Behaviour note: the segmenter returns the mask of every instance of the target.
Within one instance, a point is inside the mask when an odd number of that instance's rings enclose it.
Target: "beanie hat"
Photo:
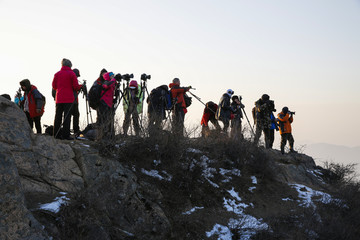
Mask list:
[[[130,81],[129,87],[130,89],[134,89],[138,88],[138,84],[136,80],[131,80],[133,81]]]
[[[174,78],[173,81],[173,83],[179,82],[180,81],[179,78]]]
[[[235,101],[237,98],[239,101],[239,97],[235,95],[236,96],[232,96],[232,101]]]
[[[109,72],[109,77],[114,76],[114,73],[113,72]]]
[[[269,95],[265,94],[263,94],[261,98],[263,101],[268,101],[270,99]]]
[[[66,66],[71,68],[72,66],[72,64],[70,60],[65,58],[63,59],[62,60],[62,66]]]
[[[74,68],[73,71],[77,77],[80,77],[80,73],[78,69],[76,68]]]
[[[235,92],[231,89],[228,89],[226,93],[231,97],[234,93]]]
[[[31,84],[29,80],[27,79],[23,79],[25,80],[20,81],[20,86],[25,86],[26,90],[30,90],[31,88]]]
[[[288,106],[287,108],[286,106],[282,108],[282,111],[284,114],[288,113]]]

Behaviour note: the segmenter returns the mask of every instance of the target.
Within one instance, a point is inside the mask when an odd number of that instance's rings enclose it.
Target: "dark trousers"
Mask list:
[[[107,140],[112,139],[114,135],[113,118],[113,112],[111,108],[105,103],[101,102],[97,110],[98,114],[97,118],[98,132],[97,140]]]
[[[261,125],[257,124],[256,126],[256,130],[255,134],[254,143],[257,144],[261,135],[262,131],[264,133],[265,147],[266,148],[270,148],[271,135],[270,131],[271,132],[269,128],[266,128]]]
[[[77,103],[73,105],[72,109],[72,113],[73,119],[72,118],[73,124],[73,129],[74,133],[78,133],[80,131],[79,124],[79,119],[80,115],[79,108],[78,109],[79,104]]]
[[[294,151],[293,147],[294,143],[294,139],[291,133],[285,133],[281,134],[281,153],[284,153],[284,149],[286,145],[287,141],[289,141],[290,151]]]
[[[163,128],[161,126],[163,118],[162,114],[154,111],[148,114],[149,118],[148,129],[150,137],[151,136],[153,136]]]
[[[174,111],[173,112],[173,122],[172,127],[174,135],[175,134],[179,134],[179,136],[183,136],[184,128],[184,123],[185,113],[182,107],[178,107],[176,106]]]
[[[231,120],[231,125],[230,136],[235,139],[241,139],[243,138],[242,134],[242,130],[241,119],[237,118]]]
[[[225,132],[226,133],[230,125],[230,119],[223,117],[222,119],[221,117],[221,121],[223,122],[224,127],[223,128],[223,132]]]
[[[141,133],[140,132],[139,115],[137,109],[137,105],[132,103],[130,103],[128,107],[127,111],[125,114],[124,122],[123,125],[123,129],[124,135],[127,135],[128,130],[130,126],[131,120],[131,116],[135,132],[136,137],[137,136]]]
[[[27,117],[27,119],[32,130],[35,122],[35,127],[37,131],[38,134],[41,134],[42,133],[41,122],[41,116],[36,116],[38,117],[31,118],[29,112],[25,112],[25,113]]]
[[[272,148],[273,146],[274,141],[275,137],[275,129],[270,129],[269,132],[269,148]]]
[[[71,115],[71,111],[73,104],[74,103],[57,103],[56,106],[56,110],[54,124],[54,137],[56,138],[60,138],[65,139],[70,137],[70,131]],[[58,134],[61,125],[63,121],[63,126],[62,135]]]

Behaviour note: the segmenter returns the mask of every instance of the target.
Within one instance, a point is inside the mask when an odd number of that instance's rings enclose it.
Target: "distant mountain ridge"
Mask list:
[[[351,164],[353,163],[358,164],[356,167],[357,172],[360,176],[360,146],[350,147],[325,143],[317,143],[311,144],[305,146],[304,153],[313,157],[315,161],[318,165],[322,165],[325,161],[347,164]]]

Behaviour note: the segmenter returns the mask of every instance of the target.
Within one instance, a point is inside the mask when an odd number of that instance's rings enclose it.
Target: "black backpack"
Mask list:
[[[167,109],[171,108],[171,97],[170,97],[168,88],[166,85],[162,85],[152,90],[150,94],[147,103],[148,101],[148,112],[150,112],[156,109],[156,110]],[[170,98],[170,102],[169,100]]]
[[[92,109],[96,110],[98,107],[100,103],[100,100],[102,96],[101,92],[103,89],[102,85],[98,84],[98,83],[96,80],[90,89],[88,93],[88,99],[89,105]]]
[[[192,103],[192,97],[190,97],[186,94],[184,94],[184,99],[186,107],[186,108],[189,107]]]

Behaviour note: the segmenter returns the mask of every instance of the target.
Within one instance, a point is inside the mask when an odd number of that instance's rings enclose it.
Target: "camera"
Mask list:
[[[131,78],[134,78],[134,75],[132,74],[126,74],[122,75],[119,73],[117,74],[116,74],[114,78],[115,78],[117,82],[121,82],[122,79],[126,81],[130,81]]]
[[[289,114],[295,115],[295,110],[294,112],[288,111]]]
[[[151,79],[151,75],[148,75],[144,73],[141,75],[141,80],[146,81],[149,79],[150,80]]]

